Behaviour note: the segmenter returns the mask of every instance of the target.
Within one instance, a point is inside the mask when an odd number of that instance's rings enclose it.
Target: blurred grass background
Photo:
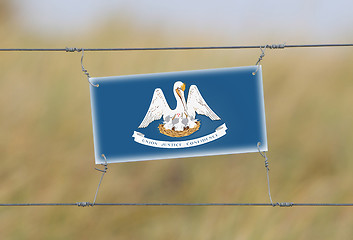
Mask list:
[[[0,52],[0,139],[1,179],[0,202],[4,203],[92,201],[101,174],[94,170],[93,140],[88,82],[80,70],[80,53],[32,53]],[[324,49],[292,49],[267,51],[263,63],[263,73],[272,194],[274,201],[283,202],[319,202],[340,203],[353,202],[353,192],[351,147],[353,143],[353,80],[353,48],[328,48]],[[67,207],[1,207],[0,212],[0,239],[350,239],[353,234],[353,217],[351,208],[300,207],[290,208],[241,207],[99,207],[89,208]],[[258,154],[249,154],[115,164],[111,164],[101,186],[97,202],[268,202],[266,177],[263,158]],[[259,50],[228,50],[222,51],[126,52],[85,53],[84,65],[93,77],[254,65],[260,54]],[[116,19],[112,24],[85,34],[76,39],[45,38],[15,28],[10,20],[11,16],[4,4],[0,9],[0,25],[1,47],[143,47],[166,46],[171,45],[159,30],[142,32],[127,18]],[[176,45],[184,46],[211,45],[220,45],[216,37],[191,34],[182,37]]]

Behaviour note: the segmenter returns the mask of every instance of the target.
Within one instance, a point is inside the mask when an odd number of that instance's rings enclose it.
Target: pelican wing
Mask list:
[[[215,114],[203,98],[198,89],[196,85],[191,85],[189,91],[187,102],[187,106],[188,112],[191,116],[191,117],[195,118],[196,115],[195,112],[199,114],[204,115],[208,117],[212,120],[220,120],[220,117]]]
[[[156,88],[154,92],[151,103],[147,112],[143,120],[138,128],[144,128],[148,126],[151,122],[155,120],[159,120],[165,114],[170,111],[170,108],[167,102],[162,90],[160,88]]]

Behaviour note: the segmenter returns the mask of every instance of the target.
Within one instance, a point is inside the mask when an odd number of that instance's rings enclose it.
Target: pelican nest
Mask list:
[[[164,124],[160,124],[158,127],[160,132],[161,133],[170,137],[183,137],[188,136],[200,129],[200,122],[198,121],[196,121],[196,126],[193,128],[186,127],[183,131],[176,131],[175,132],[174,127],[171,129],[166,129],[164,128]]]

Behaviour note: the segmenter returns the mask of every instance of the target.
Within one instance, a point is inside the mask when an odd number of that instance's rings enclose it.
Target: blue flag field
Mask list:
[[[243,153],[258,151],[257,145],[259,141],[261,151],[267,151],[267,144],[263,88],[261,66],[255,75],[257,66],[243,67],[148,74],[108,77],[90,78],[91,83],[100,85],[98,87],[90,86],[95,158],[96,164],[104,163],[103,153],[106,157],[107,163],[191,157]]]

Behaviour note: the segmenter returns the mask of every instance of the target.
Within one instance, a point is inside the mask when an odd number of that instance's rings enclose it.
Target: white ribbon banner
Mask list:
[[[147,138],[146,139],[142,133],[134,131],[133,137],[135,141],[141,144],[153,147],[162,148],[185,148],[198,146],[207,143],[211,142],[219,138],[224,136],[226,133],[227,128],[225,123],[220,126],[212,133],[202,137],[190,140],[182,141],[161,141]]]

